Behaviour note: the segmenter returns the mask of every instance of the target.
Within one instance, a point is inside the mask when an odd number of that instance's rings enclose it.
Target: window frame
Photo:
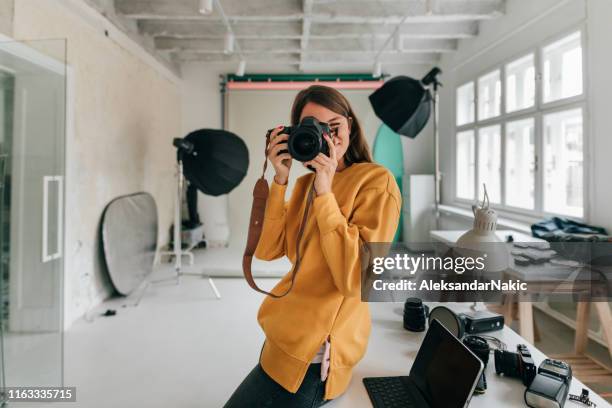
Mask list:
[[[478,195],[479,165],[478,136],[481,128],[497,125],[501,127],[501,159],[500,180],[501,204],[490,204],[501,215],[508,218],[521,219],[531,222],[544,217],[557,216],[583,221],[588,220],[590,215],[590,206],[589,197],[591,188],[589,184],[591,165],[589,158],[591,154],[589,127],[588,95],[589,91],[586,29],[583,23],[537,42],[531,46],[473,74],[458,83],[455,89],[455,97],[453,113],[453,123],[454,133],[452,143],[453,159],[453,170],[457,170],[457,133],[469,130],[475,131],[475,163],[474,192]],[[546,114],[581,108],[583,124],[583,177],[582,184],[583,196],[582,217],[573,216],[544,211],[544,164],[543,119]],[[534,119],[534,152],[535,156],[534,209],[528,209],[507,205],[505,172],[506,168],[507,123],[530,118]],[[582,57],[582,94],[544,103],[543,55],[544,48],[576,32],[580,33]],[[507,96],[506,71],[507,65],[531,54],[534,56],[535,76],[535,98],[533,106],[508,113],[506,108]],[[496,70],[500,71],[501,88],[500,115],[479,121],[479,79]],[[471,82],[474,87],[474,121],[461,125],[457,125],[457,89]],[[470,208],[473,203],[482,198],[477,196],[472,199],[457,197],[457,176],[452,180],[453,190],[453,204],[459,207]]]

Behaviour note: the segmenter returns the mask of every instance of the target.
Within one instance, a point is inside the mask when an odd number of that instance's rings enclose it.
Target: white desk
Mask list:
[[[458,240],[467,230],[434,230],[429,232],[432,241],[454,246]],[[523,233],[510,230],[497,230],[496,234],[503,243],[509,235],[513,236],[514,242],[519,242],[523,243],[532,242],[546,242],[543,240]]]
[[[364,358],[353,371],[353,377],[346,393],[324,407],[335,408],[345,407],[355,408],[372,406],[362,381],[363,377],[408,375],[412,364],[425,333],[413,333],[402,328],[403,303],[370,303],[372,319],[372,332],[367,352]],[[481,408],[526,407],[523,398],[525,387],[519,379],[501,377],[496,375],[492,354],[485,371],[487,379],[488,388],[485,394],[473,397],[469,407]],[[527,344],[518,334],[507,327],[500,331],[487,333],[501,339],[507,346],[509,350],[515,351],[517,343]],[[531,344],[527,345],[537,366],[547,357]],[[608,403],[589,389],[592,401],[596,403],[598,408],[610,407]],[[585,386],[574,378],[571,384],[570,393],[579,395]],[[444,304],[456,311],[466,311],[470,305],[465,303]],[[568,402],[566,408],[581,407]]]

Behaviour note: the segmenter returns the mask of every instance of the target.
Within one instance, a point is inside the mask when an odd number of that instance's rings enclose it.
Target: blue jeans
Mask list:
[[[223,408],[314,408],[319,407],[327,402],[323,399],[325,387],[325,382],[322,382],[320,376],[321,364],[310,364],[304,379],[298,391],[294,394],[286,390],[265,373],[259,363],[247,376],[234,392]]]

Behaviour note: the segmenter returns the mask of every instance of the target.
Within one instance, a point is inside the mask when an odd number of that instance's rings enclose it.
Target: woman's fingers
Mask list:
[[[287,150],[287,145],[282,143],[279,143],[275,145],[268,149],[268,157],[272,159],[273,158],[282,150]]]
[[[281,134],[279,135],[271,136],[270,141],[268,148],[270,149],[279,144],[279,143],[286,142],[288,139],[288,135],[286,134]]]
[[[309,166],[309,165],[317,170],[317,171],[324,167],[323,166],[323,165],[313,160],[305,162],[302,164],[306,167]]]
[[[333,167],[335,165],[335,161],[334,163],[333,159],[322,153],[319,153],[316,157],[315,159],[318,159],[319,161],[327,166]]]
[[[326,134],[324,136],[328,144],[330,155],[330,157],[335,163],[337,160],[335,148],[335,147],[330,136]]]
[[[288,153],[283,153],[276,156],[275,155],[275,160],[279,161],[277,162],[282,162],[282,161],[287,159],[291,160],[292,158],[290,154]]]

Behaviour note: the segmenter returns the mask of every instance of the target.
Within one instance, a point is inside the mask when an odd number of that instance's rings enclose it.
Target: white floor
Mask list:
[[[199,271],[203,271],[211,276],[228,277],[242,277],[242,257],[244,250],[244,246],[234,246],[230,243],[230,247],[210,248],[194,251],[196,268]],[[288,258],[284,257],[273,261],[263,261],[253,258],[252,269],[253,276],[258,277],[281,277],[291,269],[291,264]]]
[[[100,407],[174,407],[221,407],[238,384],[257,362],[263,338],[256,321],[256,315],[262,296],[251,290],[243,279],[231,278],[216,278],[215,282],[222,296],[221,301],[215,298],[207,280],[190,276],[183,277],[179,285],[169,282],[152,285],[144,295],[138,307],[128,306],[125,299],[109,300],[97,309],[92,323],[81,319],[65,334],[65,385],[77,387],[77,403],[54,404],[58,406],[95,408]],[[170,276],[171,270],[166,264],[155,273],[155,278]],[[98,315],[108,308],[117,309],[117,316],[103,317]],[[262,287],[271,288],[277,279],[259,279]],[[192,271],[201,270],[198,262]]]

